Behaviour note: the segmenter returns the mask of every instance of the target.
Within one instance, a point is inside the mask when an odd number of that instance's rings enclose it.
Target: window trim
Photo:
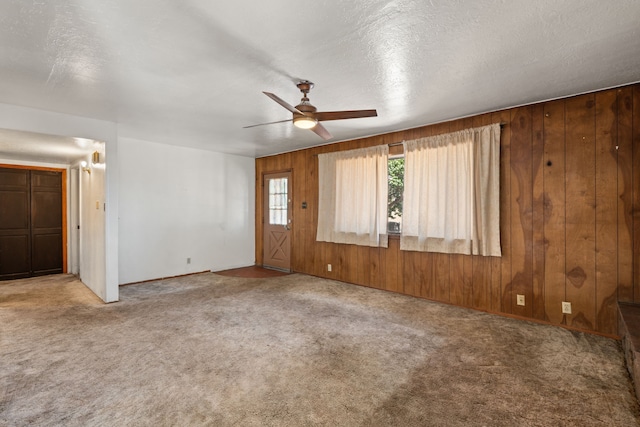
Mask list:
[[[402,230],[400,227],[400,231],[392,231],[389,229],[389,225],[388,225],[390,221],[387,221],[387,233],[389,237],[393,237],[399,239],[401,235]],[[405,156],[403,151],[402,153],[391,155],[388,156],[388,162],[392,160],[403,159],[404,161]],[[389,203],[387,203],[387,217],[389,220]],[[404,174],[403,176],[403,187],[404,185]],[[402,218],[402,215],[399,217]]]

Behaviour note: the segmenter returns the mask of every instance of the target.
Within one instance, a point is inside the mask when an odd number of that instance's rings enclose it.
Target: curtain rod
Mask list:
[[[395,146],[402,145],[404,141],[399,141],[401,142],[397,142],[386,144],[390,147]],[[501,128],[505,126],[507,123],[502,122],[498,124],[500,124]],[[317,156],[317,154],[314,154],[314,156]]]
[[[404,141],[399,141],[401,142],[397,142],[386,144],[390,147],[395,146],[402,145]],[[505,126],[508,123],[501,122],[499,124],[501,128]]]

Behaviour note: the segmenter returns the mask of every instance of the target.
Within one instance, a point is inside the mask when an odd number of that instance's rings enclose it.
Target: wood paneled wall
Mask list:
[[[609,335],[617,335],[617,301],[640,302],[640,84],[501,111],[409,130],[302,150],[256,160],[256,264],[262,264],[262,175],[267,172],[291,170],[293,211],[292,267],[294,271],[444,302],[460,306],[531,319]],[[399,239],[390,238],[389,248],[374,248],[316,242],[318,187],[316,154],[397,142],[494,123],[503,122],[501,137],[501,258],[399,251]],[[561,301],[572,302],[572,315],[561,313]],[[516,306],[516,294],[525,294],[526,306]],[[333,272],[326,271],[330,262]]]

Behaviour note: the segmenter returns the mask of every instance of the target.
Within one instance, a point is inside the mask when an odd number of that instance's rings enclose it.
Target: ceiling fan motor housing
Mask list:
[[[273,93],[267,92],[263,93],[293,114],[292,122],[297,127],[311,130],[325,140],[331,139],[332,135],[318,122],[328,120],[337,120],[368,117],[373,117],[377,116],[376,110],[361,110],[343,111],[317,112],[317,108],[310,103],[308,96],[309,91],[314,87],[313,83],[307,80],[301,80],[296,85],[303,95],[300,104],[294,107]],[[267,124],[282,123],[290,120],[283,120],[278,122],[262,123]],[[253,127],[261,125],[246,126]]]
[[[309,99],[303,98],[302,102],[298,105],[296,107],[299,111],[305,114],[310,114],[310,115],[316,112],[317,108],[311,104],[310,104],[308,100]],[[298,113],[294,113],[294,117],[296,114]]]

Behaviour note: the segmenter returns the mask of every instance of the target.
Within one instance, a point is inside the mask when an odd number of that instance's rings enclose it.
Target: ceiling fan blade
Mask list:
[[[244,129],[249,128],[266,125],[281,123],[287,122],[291,122],[293,120],[291,119],[286,119],[288,120],[283,120],[265,123],[258,124],[252,125],[247,126],[243,127]]]
[[[326,128],[319,123],[317,123],[314,127],[310,129],[312,131],[318,135],[325,140],[331,139],[333,137]]]
[[[263,93],[276,102],[291,112],[294,113],[304,114],[296,108],[280,98],[276,95],[272,93],[266,92],[263,91]]]
[[[321,112],[315,112],[314,117],[319,121],[337,120],[346,119],[358,118],[371,117],[376,117],[378,112],[374,109],[370,110],[361,110],[343,111]]]

